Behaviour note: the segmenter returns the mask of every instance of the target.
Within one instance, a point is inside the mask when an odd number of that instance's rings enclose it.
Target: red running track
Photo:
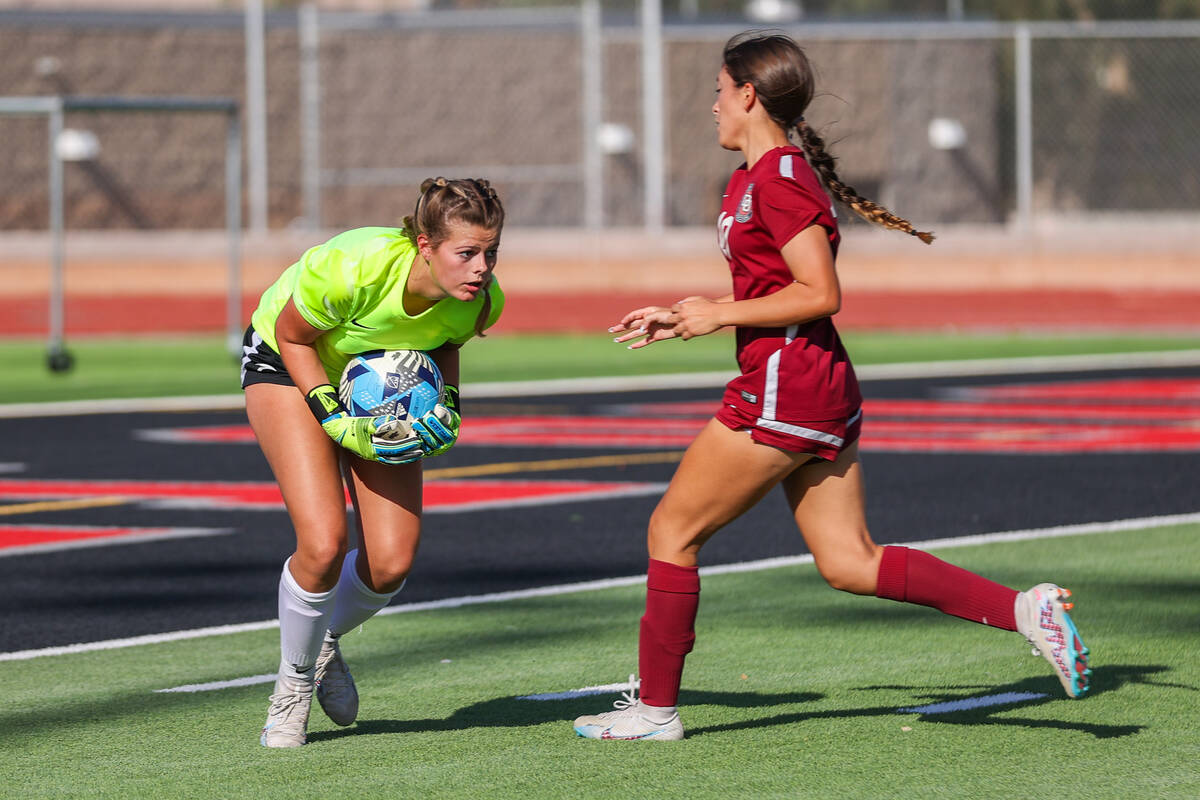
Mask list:
[[[848,291],[836,323],[844,329],[951,330],[1173,331],[1200,330],[1200,291],[1064,290],[969,290],[912,292]],[[67,296],[64,309],[66,335],[165,333],[211,333],[224,331],[226,318],[225,298],[219,295],[148,295],[140,296]],[[510,294],[506,310],[494,332],[602,332],[633,307],[670,302],[679,298],[662,293],[603,293],[589,294]],[[43,296],[8,297],[0,336],[42,336],[48,333],[48,299]],[[248,320],[257,298],[245,298],[242,318]]]

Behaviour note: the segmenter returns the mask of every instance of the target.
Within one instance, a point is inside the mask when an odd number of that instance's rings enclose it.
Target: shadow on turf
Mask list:
[[[999,686],[922,687],[918,686],[863,686],[860,691],[908,691],[917,700],[906,707],[1011,693],[1038,694],[1035,698],[993,706],[942,713],[901,713],[897,704],[806,712],[792,712],[718,725],[687,729],[689,739],[713,733],[793,724],[810,720],[913,716],[920,722],[959,725],[995,725],[1076,731],[1104,739],[1134,735],[1145,729],[1146,725],[1108,725],[1049,719],[1029,719],[1007,716],[1011,711],[1066,700],[1055,677],[1030,678]],[[528,726],[556,722],[568,723],[577,715],[605,710],[607,695],[552,701],[528,701],[509,696],[469,705],[442,719],[388,720],[360,720],[354,727],[308,733],[310,743],[339,739],[344,736],[433,732],[475,728]],[[681,706],[709,705],[750,709],[814,702],[825,698],[822,694],[806,692],[767,694],[748,692],[706,692],[685,690],[681,696]],[[1107,665],[1093,669],[1090,699],[1121,688],[1129,683],[1200,691],[1197,687],[1153,681],[1151,677],[1171,670],[1163,665]]]
[[[558,722],[568,725],[578,715],[611,710],[612,695],[605,694],[560,700],[531,701],[509,696],[473,704],[460,709],[444,719],[388,720],[360,720],[354,727],[338,730],[309,732],[308,742],[318,742],[353,735],[389,734],[460,730],[473,728],[530,726]],[[755,709],[812,702],[822,699],[824,695],[808,692],[795,692],[772,694],[748,692],[710,692],[685,690],[680,696],[683,705],[715,705],[736,708]]]
[[[789,724],[814,719],[839,719],[878,716],[915,716],[919,722],[958,725],[996,725],[1042,729],[1046,728],[1082,732],[1100,739],[1116,738],[1133,735],[1145,729],[1146,725],[1124,725],[1118,726],[1052,719],[1031,719],[1008,716],[1015,709],[1035,707],[1058,701],[1069,701],[1055,677],[1049,676],[1026,679],[999,686],[922,687],[916,686],[862,686],[861,691],[890,690],[910,691],[920,702],[906,705],[910,707],[950,701],[959,701],[1010,693],[1038,695],[1030,699],[976,708],[939,713],[910,712],[906,715],[893,705],[790,714],[688,730],[688,737],[726,731]],[[1120,688],[1126,684],[1144,684],[1197,691],[1196,687],[1152,681],[1149,676],[1170,671],[1169,667],[1158,665],[1108,665],[1095,668],[1091,680],[1091,687],[1085,700]]]

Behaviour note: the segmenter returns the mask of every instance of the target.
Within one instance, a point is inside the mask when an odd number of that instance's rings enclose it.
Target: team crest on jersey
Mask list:
[[[750,220],[752,215],[752,191],[754,187],[754,183],[750,183],[747,188],[740,202],[735,216],[735,220],[740,223],[744,223]]]

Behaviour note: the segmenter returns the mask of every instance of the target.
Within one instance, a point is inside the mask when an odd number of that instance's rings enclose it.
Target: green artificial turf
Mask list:
[[[375,798],[867,798],[1193,798],[1200,795],[1200,628],[1196,623],[1200,525],[939,549],[937,555],[1018,588],[1051,579],[1075,589],[1075,619],[1093,652],[1093,692],[1083,700],[1066,700],[1057,681],[1017,635],[946,617],[928,609],[834,592],[809,564],[705,578],[696,649],[689,658],[681,704],[687,739],[673,743],[590,742],[573,735],[570,719],[609,708],[615,694],[542,702],[519,699],[525,695],[622,681],[633,671],[643,590],[636,586],[378,617],[342,641],[363,698],[358,724],[340,730],[314,708],[308,745],[297,750],[266,750],[256,742],[270,690],[267,684],[196,693],[155,693],[156,689],[271,672],[278,656],[277,632],[269,630],[87,653],[0,662],[5,701],[0,711],[0,777],[16,797]],[[1018,692],[1028,699],[941,714],[899,711],[942,701],[989,697]]]

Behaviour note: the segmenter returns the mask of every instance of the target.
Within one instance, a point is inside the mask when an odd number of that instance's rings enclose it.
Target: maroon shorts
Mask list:
[[[834,461],[841,452],[858,440],[861,431],[862,417],[861,408],[847,418],[797,423],[787,423],[757,418],[727,403],[716,415],[716,419],[732,430],[749,432],[753,441],[790,452],[811,454],[828,461]]]

